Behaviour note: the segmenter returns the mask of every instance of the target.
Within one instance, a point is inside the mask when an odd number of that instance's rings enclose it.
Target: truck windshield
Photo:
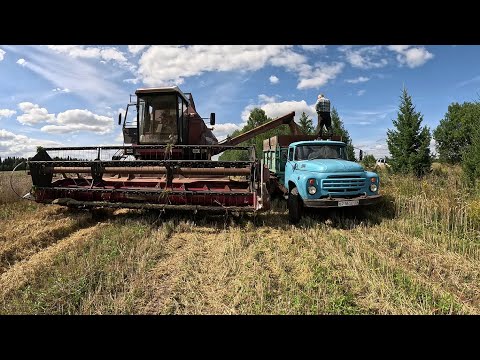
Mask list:
[[[302,160],[325,159],[338,159],[347,160],[346,154],[344,146],[332,145],[300,145],[296,147],[295,156],[295,160]]]

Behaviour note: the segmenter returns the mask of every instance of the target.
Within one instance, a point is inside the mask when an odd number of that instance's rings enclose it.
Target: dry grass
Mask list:
[[[12,189],[12,187],[10,183],[12,174],[9,170],[5,172],[0,171],[0,205],[8,203],[16,202],[21,200],[18,196]],[[13,187],[18,194],[23,196],[29,191],[32,185],[30,176],[27,176],[26,171],[18,171],[13,173],[12,182]]]
[[[279,201],[273,211],[256,216],[206,217],[175,213],[166,216],[151,212],[120,210],[110,211],[103,217],[85,212],[71,212],[63,208],[26,202],[6,204],[0,207],[0,254],[0,258],[0,313],[45,313],[98,314],[115,313],[193,314],[480,314],[480,199],[462,185],[459,169],[436,166],[432,175],[420,181],[413,178],[382,174],[383,203],[371,208],[311,213],[296,227],[288,224],[285,203]]]

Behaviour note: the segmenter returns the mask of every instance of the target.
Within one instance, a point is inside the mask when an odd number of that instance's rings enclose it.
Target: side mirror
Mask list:
[[[119,113],[118,121],[118,125],[121,125],[122,115],[123,114]]]
[[[211,113],[210,116],[210,124],[211,126],[215,125],[215,113]]]
[[[362,161],[363,159],[363,150],[360,150],[359,155],[359,161]]]

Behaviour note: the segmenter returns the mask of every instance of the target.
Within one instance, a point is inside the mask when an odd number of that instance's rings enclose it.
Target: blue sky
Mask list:
[[[31,156],[38,145],[56,146],[99,145],[122,144],[121,129],[116,123],[118,112],[125,108],[131,94],[139,87],[178,85],[183,91],[192,93],[198,110],[202,116],[208,117],[210,112],[215,112],[217,121],[214,132],[220,140],[243,124],[254,106],[262,107],[271,118],[293,111],[299,116],[303,110],[314,117],[314,105],[319,93],[324,93],[337,109],[355,145],[378,157],[388,155],[385,139],[387,129],[392,127],[392,120],[396,115],[401,90],[404,85],[412,96],[417,109],[424,115],[424,123],[432,129],[437,126],[451,102],[474,101],[480,99],[480,46],[368,45],[364,46],[236,45],[149,46],[139,45],[76,45],[24,46],[0,45],[0,157],[16,155]]]

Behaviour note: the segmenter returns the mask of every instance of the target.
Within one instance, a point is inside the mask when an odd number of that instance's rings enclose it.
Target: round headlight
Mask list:
[[[376,192],[378,188],[376,184],[372,184],[370,185],[370,189],[372,192]]]
[[[308,191],[310,195],[314,195],[317,191],[316,187],[314,186],[309,186],[308,189]]]

